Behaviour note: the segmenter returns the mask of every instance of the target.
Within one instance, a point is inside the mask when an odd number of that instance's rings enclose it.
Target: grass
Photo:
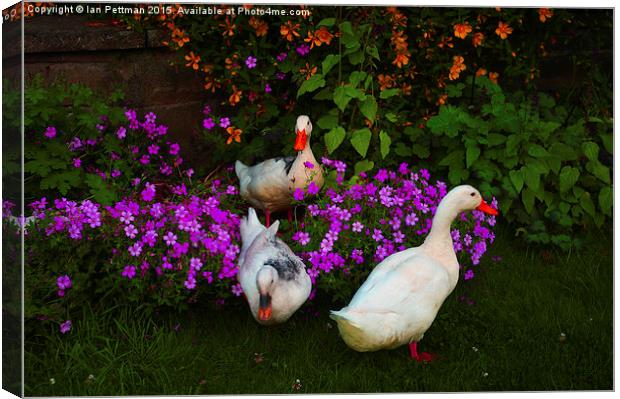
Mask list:
[[[220,309],[201,305],[184,314],[165,314],[149,317],[137,310],[126,307],[95,314],[86,306],[81,320],[75,320],[72,332],[65,337],[57,333],[30,342],[26,349],[26,396],[75,395],[103,395],[280,393],[432,392],[526,390],[613,390],[613,260],[611,234],[597,233],[582,250],[569,253],[526,247],[504,232],[490,249],[473,280],[459,283],[421,343],[421,349],[439,354],[440,360],[426,365],[409,360],[407,347],[372,353],[357,353],[345,346],[326,310],[340,307],[324,297],[322,303],[298,313],[286,324],[271,329],[258,325],[244,306],[230,306]],[[492,256],[502,256],[502,261],[492,262]],[[302,387],[292,387],[299,378]]]

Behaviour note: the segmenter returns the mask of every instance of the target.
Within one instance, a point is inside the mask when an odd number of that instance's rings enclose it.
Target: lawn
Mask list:
[[[305,308],[284,325],[267,329],[256,323],[241,302],[218,309],[209,305],[193,305],[188,313],[165,312],[149,317],[142,311],[126,307],[98,311],[86,306],[81,320],[74,320],[74,329],[65,336],[55,333],[50,338],[29,337],[26,349],[26,396],[105,395],[273,393],[491,391],[514,390],[611,390],[613,386],[613,261],[611,228],[590,233],[583,248],[566,253],[553,250],[528,247],[509,233],[510,229],[500,226],[497,240],[483,259],[473,280],[461,282],[446,301],[438,317],[423,339],[421,349],[439,354],[440,359],[430,364],[419,364],[409,359],[407,347],[373,353],[357,353],[345,346],[326,311],[343,305],[323,298],[311,308]]]

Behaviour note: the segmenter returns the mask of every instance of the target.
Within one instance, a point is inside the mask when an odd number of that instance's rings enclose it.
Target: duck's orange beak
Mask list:
[[[271,297],[268,295],[260,295],[259,300],[258,318],[262,321],[266,321],[270,319],[272,314]]]
[[[495,216],[497,216],[499,214],[497,210],[493,208],[487,203],[482,199],[480,204],[479,205],[476,209],[488,214]]]
[[[297,133],[297,135],[294,146],[294,150],[297,151],[303,151],[306,145],[307,139],[307,135],[305,129],[301,130],[297,130],[296,135]]]

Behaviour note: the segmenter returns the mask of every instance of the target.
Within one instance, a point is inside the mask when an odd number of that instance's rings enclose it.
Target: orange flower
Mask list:
[[[409,63],[409,53],[407,52],[405,53],[397,54],[396,58],[392,61],[392,64],[397,65],[398,68],[401,68]]]
[[[191,67],[195,70],[198,70],[199,68],[200,56],[195,55],[192,50],[188,55],[185,55],[185,60],[189,61],[186,65],[187,67]]]
[[[330,45],[334,35],[329,32],[326,26],[321,26],[318,30],[314,32],[314,36],[319,38],[320,42],[326,44],[326,45]],[[320,43],[316,45],[320,46]]]
[[[265,36],[267,34],[268,30],[268,24],[260,19],[255,17],[251,17],[248,22],[251,27],[255,29],[255,33],[257,37]]]
[[[446,94],[441,94],[436,103],[436,105],[445,105],[447,103],[448,95]]]
[[[480,46],[482,43],[484,39],[484,34],[480,32],[476,32],[473,36],[472,41],[473,46],[476,47]]]
[[[316,66],[312,67],[308,64],[310,63],[306,63],[305,69],[303,66],[299,71],[300,73],[305,74],[306,74],[306,78],[304,79],[308,80],[317,72],[317,68]]]
[[[242,91],[237,89],[238,88],[234,85],[232,86],[233,92],[229,98],[229,102],[231,106],[234,106],[239,103],[241,98],[242,98]]]
[[[513,31],[513,29],[506,23],[500,21],[498,24],[498,28],[494,32],[503,40],[507,38]]]
[[[552,17],[553,15],[553,11],[547,8],[541,8],[538,10],[539,18],[540,22],[544,23],[548,19]]]
[[[407,17],[402,13],[395,7],[389,7],[386,9],[386,13],[391,14],[391,21],[394,26],[398,26],[406,27]]]
[[[228,57],[225,60],[225,68],[230,71],[231,75],[231,76],[235,76],[238,74],[237,70],[241,68],[240,67],[239,65],[236,61],[238,57],[237,58],[237,54],[234,54],[232,59]]]
[[[388,75],[379,74],[377,77],[378,80],[380,85],[380,90],[382,91],[388,88],[392,88],[395,84],[394,80],[392,76]]]
[[[303,40],[306,42],[310,42],[310,48],[312,49],[316,44],[316,46],[320,46],[322,44],[321,40],[317,37],[310,31],[308,31],[307,34],[308,37]]]
[[[236,24],[232,23],[229,18],[228,15],[225,19],[225,23],[223,24],[219,24],[220,27],[224,28],[224,30],[222,34],[224,36],[232,36],[236,33],[234,31],[236,27]]]
[[[487,74],[487,70],[483,68],[479,68],[476,73],[476,77],[483,76]]]
[[[462,71],[466,70],[466,66],[464,63],[464,58],[461,56],[454,56],[453,59],[453,64],[450,70],[449,78],[450,80],[454,80],[458,79],[459,76]]]
[[[442,40],[438,43],[438,47],[443,48],[447,46],[447,47],[452,48],[454,47],[454,44],[452,42],[452,37],[444,38],[442,36]]]
[[[206,91],[210,91],[214,94],[217,89],[221,88],[221,84],[213,78],[209,76],[208,75],[205,79],[205,83],[204,87]]]
[[[489,81],[490,79],[493,83],[497,84],[498,82],[499,73],[495,72],[490,72],[488,78],[489,76]]]
[[[404,33],[403,31],[393,31],[392,34],[391,39],[390,39],[392,44],[397,52],[401,52],[406,51],[408,46],[407,39],[408,38]]]
[[[175,27],[172,32],[172,40],[176,43],[178,47],[183,47],[185,43],[189,42],[191,40],[190,39],[183,30],[179,29]]]
[[[401,91],[403,95],[410,95],[412,91],[412,87],[410,84],[404,83],[401,86]]]
[[[239,143],[241,142],[241,138],[242,130],[240,129],[236,129],[232,126],[230,126],[226,130],[229,135],[228,140],[227,138],[226,144],[229,145],[231,144],[233,140]]]
[[[294,38],[294,37],[298,37],[300,36],[297,30],[299,30],[300,24],[294,24],[289,20],[286,25],[282,25],[280,29],[280,31],[281,35],[285,37],[287,41],[292,42]]]
[[[468,34],[472,32],[472,27],[467,22],[465,23],[459,24],[455,24],[454,27],[454,36],[459,37],[457,38],[465,39]]]

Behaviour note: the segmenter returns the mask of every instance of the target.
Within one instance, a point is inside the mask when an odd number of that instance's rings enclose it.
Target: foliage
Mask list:
[[[120,198],[125,190],[147,177],[155,183],[171,182],[176,177],[191,176],[193,171],[182,169],[183,158],[179,154],[178,144],[167,139],[167,126],[157,124],[155,114],[149,113],[142,122],[137,120],[135,111],[122,109],[119,104],[123,99],[123,93],[117,90],[108,97],[102,97],[84,85],[56,83],[46,85],[38,74],[25,88],[25,132],[24,165],[27,200],[43,196],[52,197],[59,195],[74,199],[91,198],[102,204],[107,205]],[[10,89],[6,94],[7,102],[6,109],[13,111],[6,116],[8,125],[15,130],[19,127],[19,97]],[[13,156],[5,165],[5,173],[15,173],[20,170]]]
[[[395,148],[401,148],[402,130],[409,126],[416,126],[436,113],[439,106],[447,103],[449,94],[447,82],[460,81],[477,74],[485,74],[510,89],[522,86],[535,87],[539,79],[543,62],[553,53],[591,44],[582,34],[588,28],[587,38],[596,36],[603,47],[610,43],[608,19],[594,12],[541,9],[382,7],[282,7],[286,14],[260,15],[260,6],[231,6],[217,7],[222,13],[205,18],[181,11],[183,6],[169,6],[169,12],[156,16],[136,15],[126,21],[138,30],[152,25],[163,27],[168,34],[165,44],[180,53],[179,62],[204,76],[209,102],[216,114],[230,121],[232,128],[218,125],[219,118],[212,118],[205,126],[205,139],[209,145],[221,149],[214,154],[219,162],[250,158],[262,159],[273,153],[274,146],[283,146],[286,152],[291,146],[295,114],[310,114],[316,125],[313,152],[326,155],[338,151],[339,158],[354,162],[363,157],[373,162],[390,161]],[[414,151],[421,154],[430,150],[418,145]],[[234,143],[235,151],[226,151],[225,147]],[[587,22],[595,19],[603,21],[593,26]],[[228,139],[236,131],[236,141]]]
[[[423,134],[421,129],[409,128],[404,131],[413,142],[431,150],[433,163],[447,172],[451,185],[467,181],[478,185],[483,193],[491,194],[499,198],[502,212],[508,220],[516,222],[527,235],[528,240],[544,243],[553,243],[566,248],[570,247],[576,227],[601,226],[612,217],[612,202],[611,162],[613,150],[611,118],[592,118],[572,117],[566,108],[557,104],[552,97],[540,92],[532,95],[517,91],[508,96],[497,86],[482,76],[464,83],[447,86],[452,100],[460,104],[441,107],[439,114],[429,119],[427,126],[431,134]],[[431,156],[426,154],[416,154],[423,158]]]

